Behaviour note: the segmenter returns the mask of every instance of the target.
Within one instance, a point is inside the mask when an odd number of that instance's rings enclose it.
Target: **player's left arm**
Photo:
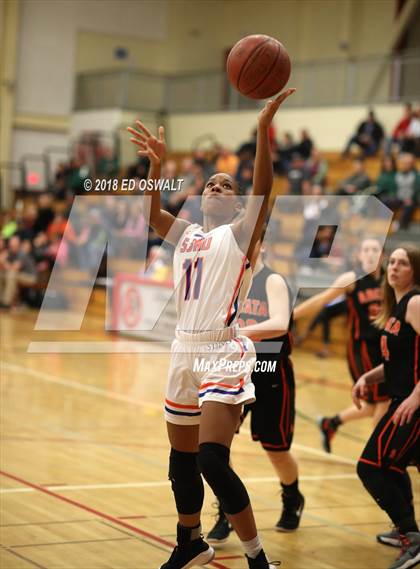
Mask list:
[[[253,179],[253,187],[251,196],[263,196],[263,202],[255,223],[255,200],[249,199],[245,208],[244,214],[241,218],[233,224],[232,230],[238,243],[247,255],[249,260],[252,256],[255,245],[261,235],[263,226],[268,212],[269,200],[273,182],[273,169],[270,144],[269,139],[269,128],[275,114],[281,105],[289,96],[295,92],[295,89],[290,88],[273,100],[268,101],[266,105],[260,113],[258,118],[257,139],[256,154]],[[250,231],[253,226],[252,234],[250,239]]]
[[[406,398],[399,406],[395,412],[393,418],[394,424],[401,426],[411,421],[415,413],[420,407],[420,383],[419,381],[408,398]],[[410,324],[418,335],[420,332],[420,295],[416,295],[409,300],[406,312],[406,322]]]
[[[249,326],[240,329],[240,333],[247,336],[253,340],[257,341],[281,336],[286,334],[288,330],[290,317],[289,302],[289,293],[284,279],[279,274],[273,274],[268,277],[266,284],[266,289],[268,301],[269,318],[263,322]]]

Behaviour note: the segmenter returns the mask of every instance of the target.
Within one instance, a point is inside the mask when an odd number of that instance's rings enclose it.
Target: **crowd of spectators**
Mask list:
[[[2,307],[8,307],[14,303],[19,293],[34,303],[40,303],[40,296],[33,292],[55,263],[58,267],[72,266],[92,274],[98,271],[98,261],[106,248],[107,255],[140,258],[146,241],[148,259],[154,259],[159,274],[166,274],[161,267],[170,262],[170,254],[159,248],[161,240],[146,224],[141,213],[141,200],[135,201],[128,208],[127,201],[110,194],[104,195],[99,206],[85,211],[73,211],[70,221],[69,216],[74,196],[83,193],[83,181],[92,175],[92,164],[87,163],[79,156],[66,163],[59,163],[51,189],[22,205],[18,202],[14,211],[2,213],[0,239],[0,302]],[[324,196],[374,194],[400,216],[393,229],[408,229],[416,206],[420,204],[420,175],[416,168],[416,159],[419,155],[420,125],[419,109],[406,104],[403,115],[388,138],[373,111],[369,112],[367,119],[360,124],[346,145],[345,156],[356,149],[357,153],[351,162],[343,161],[348,171],[339,182],[329,180],[329,163],[316,146],[308,129],[302,129],[296,141],[290,132],[276,134],[274,127],[270,129],[270,142],[275,173],[284,177],[287,183],[287,193],[294,196],[315,196],[304,210],[304,232],[310,234],[325,205]],[[249,139],[234,150],[217,144],[210,150],[197,149],[179,162],[169,158],[164,165],[162,176],[168,180],[184,179],[181,191],[161,191],[163,206],[175,215],[179,215],[193,222],[201,222],[200,198],[205,182],[212,173],[222,171],[231,174],[238,183],[242,195],[251,192],[256,148],[256,131],[252,131]],[[114,177],[119,175],[139,181],[147,177],[148,161],[141,157],[123,173],[118,168],[118,163],[112,151],[101,149],[93,166],[96,177]],[[381,170],[377,177],[370,176],[366,168],[365,157],[381,154]],[[324,243],[321,235],[319,240],[320,254]],[[189,196],[198,196],[195,200],[186,201]],[[329,236],[324,239],[327,250]]]

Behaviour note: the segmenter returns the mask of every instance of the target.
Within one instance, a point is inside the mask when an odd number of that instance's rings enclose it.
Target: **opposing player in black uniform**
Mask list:
[[[360,266],[366,276],[359,278],[358,271],[349,271],[338,277],[330,288],[314,296],[300,304],[294,311],[294,318],[298,319],[313,310],[318,310],[335,298],[344,293],[348,304],[349,324],[349,335],[347,355],[349,369],[354,382],[364,373],[381,363],[380,340],[380,331],[372,324],[380,309],[382,296],[381,289],[381,284],[383,273],[381,266],[381,255],[382,251],[380,243],[375,239],[368,238],[363,240],[359,254]],[[341,424],[366,417],[373,417],[374,425],[378,422],[385,412],[389,404],[389,398],[387,394],[385,384],[372,386],[366,393],[360,409],[353,404],[332,417],[322,417],[319,422],[322,438],[323,447],[326,452],[331,452],[331,440]]]
[[[293,367],[290,357],[292,349],[292,338],[290,330],[292,309],[291,302],[291,294],[284,279],[266,266],[259,255],[261,247],[258,241],[254,254],[255,265],[252,285],[238,321],[241,328],[241,334],[248,336],[254,341],[257,353],[257,364],[251,378],[255,386],[256,402],[245,407],[243,416],[251,414],[251,431],[253,440],[260,442],[278,475],[282,490],[283,507],[281,516],[275,527],[278,531],[289,532],[298,529],[304,505],[304,498],[298,487],[298,465],[290,450],[293,437],[295,413],[295,385]],[[226,541],[230,531],[229,523],[219,505],[218,517],[215,525],[206,537],[211,544],[220,544]],[[275,351],[267,353],[267,342],[271,342]],[[273,342],[277,343],[276,349]]]
[[[365,487],[380,507],[385,510],[396,528],[390,533],[377,535],[377,540],[383,543],[402,547],[401,554],[389,569],[408,569],[420,562],[420,534],[415,518],[412,489],[407,467],[411,463],[420,464],[420,259],[420,250],[408,247],[400,247],[391,254],[387,269],[387,276],[384,286],[384,305],[375,323],[382,329],[381,339],[382,363],[361,376],[353,388],[353,398],[356,405],[360,406],[360,399],[371,385],[385,382],[391,401],[389,408],[374,430],[358,462],[357,471]]]

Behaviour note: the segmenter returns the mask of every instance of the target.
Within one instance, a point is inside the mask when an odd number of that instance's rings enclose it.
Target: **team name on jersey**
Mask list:
[[[268,307],[266,301],[261,301],[257,299],[247,299],[244,304],[242,309],[242,313],[260,316],[264,316],[268,317]]]
[[[200,251],[204,251],[210,249],[211,244],[213,236],[209,237],[205,238],[192,239],[189,237],[185,237],[182,242],[180,248],[180,253],[184,253]]]
[[[398,336],[399,332],[401,328],[401,323],[397,318],[393,317],[390,317],[385,326],[385,331],[390,333],[396,336]]]
[[[369,288],[371,289],[367,289],[359,291],[358,292],[358,299],[360,304],[366,304],[370,302],[377,301],[382,301],[382,294],[380,288]]]

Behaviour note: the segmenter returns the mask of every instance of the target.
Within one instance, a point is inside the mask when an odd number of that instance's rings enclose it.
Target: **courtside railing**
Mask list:
[[[74,110],[87,110],[113,108],[128,110],[160,112],[199,112],[250,109],[258,107],[260,103],[241,96],[228,82],[225,72],[212,70],[172,75],[162,75],[133,69],[79,73],[76,78],[75,101]],[[290,104],[297,107],[387,103],[418,99],[420,91],[420,51],[416,49],[388,57],[369,57],[338,60],[327,60],[294,64],[290,83],[298,89]]]

